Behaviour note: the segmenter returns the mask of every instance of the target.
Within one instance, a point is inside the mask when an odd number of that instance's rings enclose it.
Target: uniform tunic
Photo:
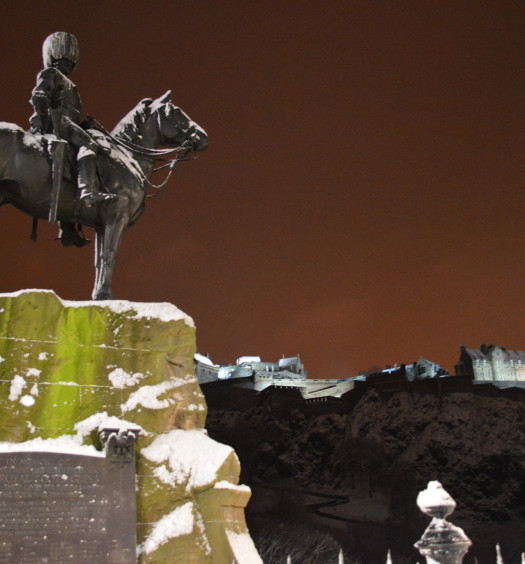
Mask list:
[[[96,150],[96,146],[89,134],[80,127],[82,108],[81,100],[75,84],[57,68],[49,67],[41,71],[37,77],[37,83],[32,92],[31,102],[36,112],[29,118],[32,127],[45,133],[53,132],[53,125],[50,112],[50,108],[57,109],[60,117],[60,129],[59,133],[62,138],[70,142],[78,149],[84,147]]]

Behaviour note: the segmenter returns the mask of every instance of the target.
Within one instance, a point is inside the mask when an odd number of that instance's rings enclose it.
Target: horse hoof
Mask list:
[[[108,292],[99,292],[93,293],[92,299],[95,301],[113,300],[114,296],[112,292]]]

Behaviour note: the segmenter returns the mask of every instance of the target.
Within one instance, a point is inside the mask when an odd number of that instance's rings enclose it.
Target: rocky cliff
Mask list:
[[[464,529],[474,544],[463,562],[495,563],[495,543],[500,542],[505,564],[518,563],[525,546],[525,404],[497,392],[491,397],[474,393],[436,393],[413,390],[382,394],[373,389],[366,390],[359,398],[341,403],[337,409],[319,411],[290,397],[290,409],[286,409],[286,401],[279,401],[279,407],[262,394],[251,396],[244,390],[229,387],[227,403],[220,400],[224,390],[203,386],[209,409],[207,426],[210,436],[234,447],[240,458],[243,471],[242,480],[251,486],[254,495],[246,512],[253,537],[277,522],[283,527],[303,524],[331,533],[344,548],[347,562],[383,563],[390,547],[394,563],[422,561],[412,546],[421,536],[429,521],[416,507],[417,492],[424,488],[429,480],[438,479],[456,500],[457,508],[450,520]]]

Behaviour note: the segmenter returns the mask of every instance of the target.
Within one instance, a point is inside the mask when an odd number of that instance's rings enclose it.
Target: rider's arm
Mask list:
[[[30,119],[31,126],[33,130],[39,130],[42,132],[51,132],[53,128],[50,116],[49,109],[52,105],[52,102],[55,90],[56,76],[57,71],[53,68],[47,68],[40,72],[37,78],[37,83],[32,92],[31,103],[36,111]]]

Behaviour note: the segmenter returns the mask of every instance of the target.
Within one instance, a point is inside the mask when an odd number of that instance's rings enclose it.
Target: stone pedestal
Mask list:
[[[60,300],[53,292],[36,290],[0,295],[0,442],[0,450],[13,447],[8,443],[24,443],[24,449],[53,452],[79,448],[90,449],[95,453],[102,449],[99,432],[105,429],[141,429],[136,443],[138,563],[262,563],[248,534],[243,510],[250,496],[249,488],[238,486],[239,462],[233,450],[210,439],[205,430],[206,404],[193,372],[193,355],[195,351],[195,330],[192,320],[171,304],[143,304],[120,301],[96,302],[68,302]]]

